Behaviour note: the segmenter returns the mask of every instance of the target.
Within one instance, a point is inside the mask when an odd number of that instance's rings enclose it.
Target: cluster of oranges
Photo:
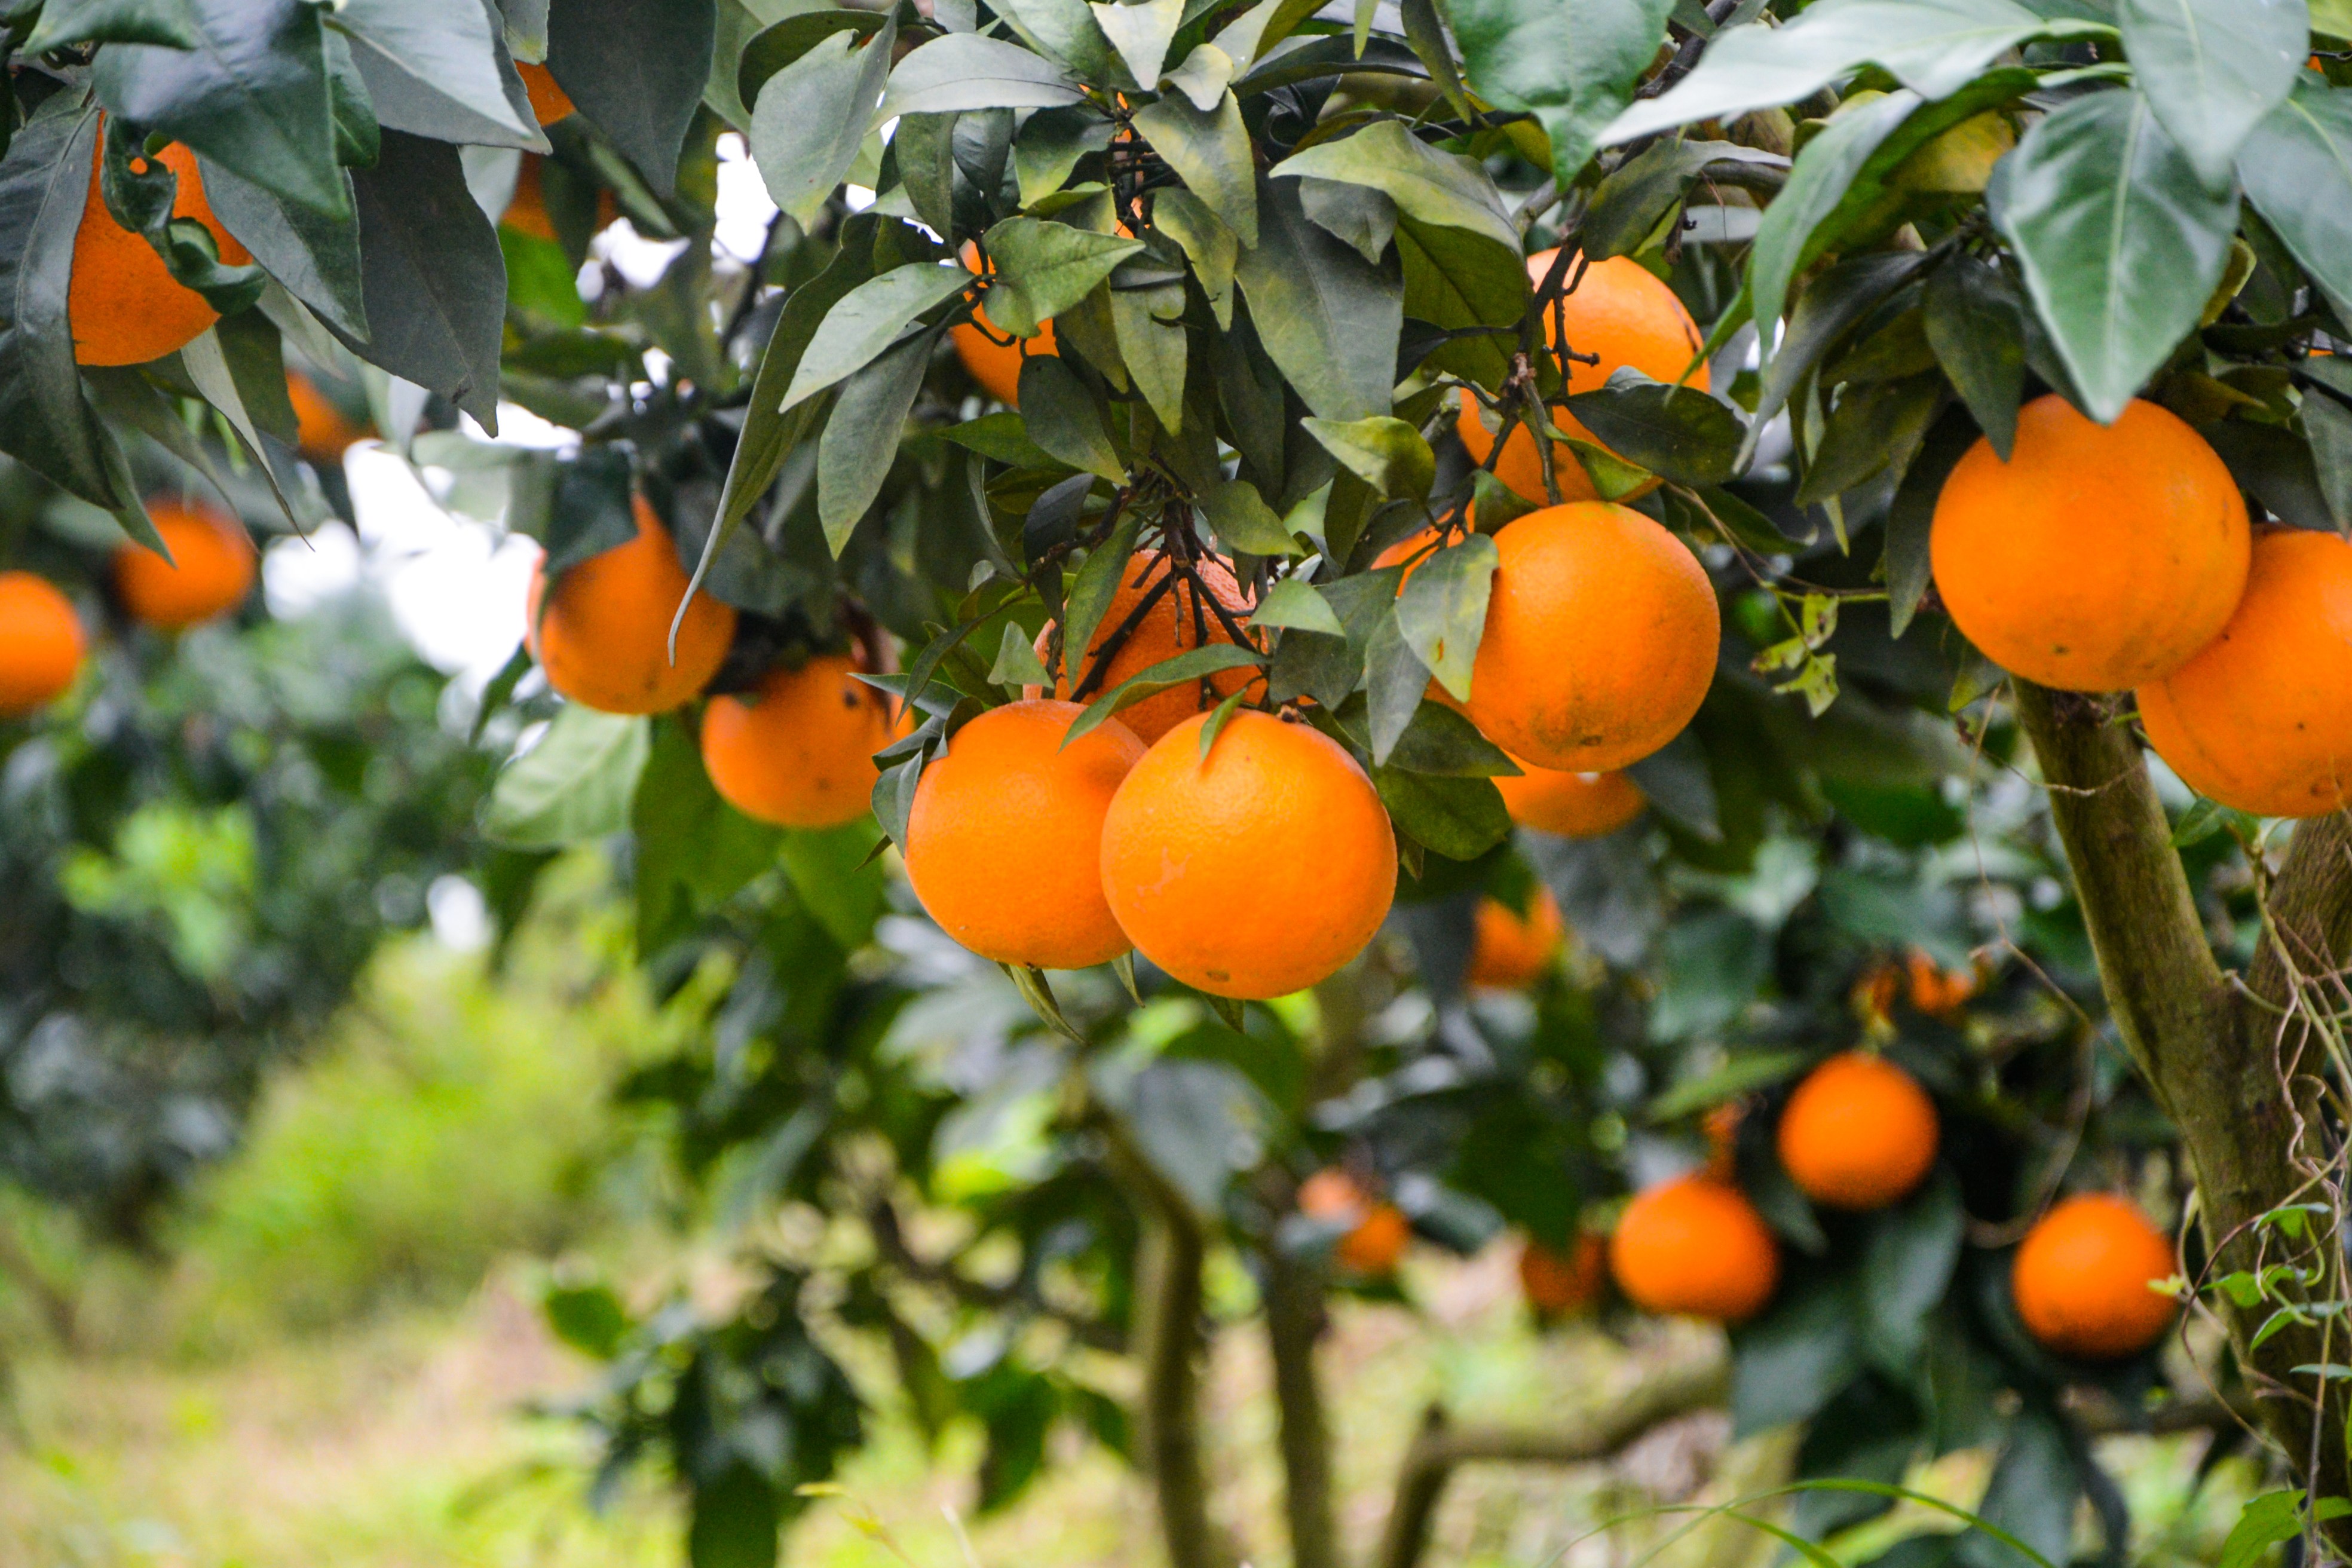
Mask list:
[[[127,544],[118,549],[111,563],[116,600],[134,622],[172,633],[225,615],[243,604],[254,583],[257,558],[249,536],[237,520],[205,506],[158,500],[148,503],[148,512],[172,559]],[[88,655],[89,637],[70,597],[48,580],[28,571],[0,572],[0,719],[26,716],[69,691]]]
[[[2237,485],[2222,461],[2190,426],[2158,405],[2135,400],[2111,426],[2097,426],[2053,394],[2021,409],[2013,450],[2006,462],[1982,439],[1955,467],[1938,498],[1930,535],[1933,574],[1945,608],[1976,647],[2008,670],[2047,687],[2087,692],[2134,691],[2149,743],[2185,782],[2214,801],[2260,816],[2305,817],[2352,804],[2352,545],[2335,534],[2252,527]]]
[[[1621,1290],[1633,1303],[1653,1311],[1738,1322],[1759,1311],[1777,1289],[1780,1269],[1779,1243],[1735,1178],[1736,1108],[1726,1107],[1708,1121],[1716,1156],[1706,1168],[1649,1188],[1627,1204],[1609,1245],[1609,1267]],[[2175,1273],[2172,1251],[2163,1237],[2128,1201],[2090,1193],[2055,1205],[2030,1228],[2012,1262],[2012,1298],[2021,1321],[2038,1342],[2061,1354],[2089,1359],[2120,1358],[2147,1350],[2172,1321],[2173,1302],[2156,1288]],[[1876,1055],[1847,1051],[1818,1065],[1789,1096],[1773,1133],[1780,1164],[1798,1190],[1822,1207],[1853,1214],[1883,1209],[1909,1196],[1927,1176],[1937,1153],[1941,1126],[1933,1100],[1905,1070]]]

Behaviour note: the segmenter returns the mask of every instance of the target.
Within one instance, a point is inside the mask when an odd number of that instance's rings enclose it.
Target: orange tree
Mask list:
[[[711,1021],[704,1045],[633,1086],[675,1109],[682,1159],[745,1205],[863,1222],[848,1251],[761,1232],[767,1286],[719,1323],[583,1288],[551,1299],[558,1326],[615,1366],[589,1405],[616,1462],[658,1453],[692,1491],[695,1560],[756,1563],[861,1427],[828,1335],[873,1332],[920,1421],[984,1423],[983,1503],[1015,1494],[1068,1418],[1137,1458],[1181,1568],[1225,1557],[1196,1429],[1208,1251],[1248,1259],[1274,1355],[1293,1559],[1337,1561],[1315,1340],[1330,1288],[1384,1293],[1406,1227],[1458,1248],[1520,1226],[1549,1302],[1590,1300],[1590,1226],[1625,1303],[1736,1321],[1728,1363],[1687,1367],[1591,1431],[1424,1431],[1402,1479],[1383,1554],[1411,1563],[1449,1468],[1473,1458],[1591,1458],[1662,1415],[1727,1394],[1743,1427],[1805,1422],[1801,1474],[1886,1481],[1931,1451],[1999,1445],[1977,1531],[1901,1557],[2063,1560],[2086,1498],[2117,1552],[2126,1521],[2089,1438],[2118,1425],[2247,1424],[2295,1483],[2247,1512],[2242,1543],[2345,1529],[2340,970],[2352,923],[2345,806],[2352,384],[2334,353],[2351,294],[2338,4],[1968,0],[1421,0],[1328,18],[1308,0],[820,8],[775,18],[756,0],[553,0],[548,5],[47,3],[11,10],[13,138],[0,170],[0,444],[152,545],[121,453],[183,440],[197,405],[264,476],[297,429],[281,354],[373,365],[392,426],[437,425],[434,454],[504,479],[508,522],[547,545],[529,642],[489,700],[538,675],[568,701],[500,779],[485,830],[524,854],[626,832],[646,972]],[[740,130],[780,214],[751,269],[713,266],[719,137]],[[2205,1347],[2210,1396],[2157,1354],[2174,1312],[2148,1288],[2164,1266],[2229,1348]],[[651,288],[583,264],[611,216],[685,245]],[[558,454],[468,447],[457,414],[493,430],[501,396],[578,432]],[[1790,1527],[1819,1536],[1885,1505],[1853,1490],[1801,1493]],[[98,298],[149,301],[145,361],[85,320]],[[912,1202],[958,1209],[986,1273],[901,1218]],[[1099,1350],[1139,1363],[1125,1407],[1087,1373]],[[1576,929],[1588,962],[1545,969],[1545,913]],[[1535,975],[1528,1006],[1477,1000],[1464,981]],[[2193,1215],[2168,1242],[2144,1209]]]

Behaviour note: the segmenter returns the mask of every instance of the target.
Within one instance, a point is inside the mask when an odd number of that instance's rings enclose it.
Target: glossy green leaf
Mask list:
[[[494,228],[466,191],[457,150],[449,143],[387,130],[378,163],[352,176],[359,217],[362,287],[371,334],[364,342],[345,339],[355,353],[395,375],[446,396],[495,434],[506,287],[504,262]]]
[[[1121,710],[1147,698],[1229,670],[1264,664],[1264,658],[1253,649],[1229,643],[1214,643],[1187,650],[1147,668],[1093,700],[1071,724],[1062,743],[1066,747]]]
[[[1986,198],[1995,222],[2018,255],[2029,295],[2093,416],[2111,422],[2198,322],[2227,262],[2237,214],[2236,196],[2210,195],[2136,91],[2100,91],[2072,100],[2037,123],[1997,168]]]
[[[2286,99],[2310,50],[2311,21],[2305,0],[2118,0],[2116,11],[2135,80],[2157,118],[2208,188],[2228,190],[2237,153],[2252,128]]]
[[[1439,855],[1456,861],[1472,861],[1509,837],[1512,825],[1499,793],[1488,778],[1449,776],[1409,771],[1398,766],[1376,766],[1371,779],[1398,831]]]
[[[1692,184],[1711,163],[1741,163],[1787,168],[1789,160],[1766,151],[1721,141],[1668,140],[1654,143],[1611,173],[1595,188],[1580,235],[1585,254],[1596,260],[1633,253],[1656,231],[1672,208],[1685,199]]]
[[[1284,161],[1271,171],[1271,177],[1309,176],[1370,186],[1389,195],[1402,215],[1433,226],[1454,228],[1484,237],[1517,258],[1520,248],[1518,234],[1491,180],[1476,163],[1426,145],[1395,120],[1378,121],[1351,136],[1318,143]]]
[[[1045,320],[1076,307],[1121,263],[1142,249],[1141,242],[1031,217],[1018,216],[1000,222],[988,231],[984,243],[996,272],[985,300],[991,320],[1003,331],[1030,337]]]
[[[1084,97],[1074,81],[1050,60],[1012,43],[975,34],[950,34],[920,46],[899,61],[891,75],[877,121],[905,113],[957,111],[1003,107],[1055,108],[1080,103]]]
[[[1406,581],[1395,609],[1400,634],[1437,680],[1457,701],[1469,700],[1473,665],[1485,626],[1494,574],[1500,560],[1491,537],[1473,534],[1426,557]]]
[[[2008,279],[1989,262],[1961,253],[1949,258],[1929,277],[1923,296],[1925,335],[1937,361],[1999,456],[2006,462],[2012,447],[2025,371],[2022,305]]]
[[[1188,351],[1187,335],[1180,321],[1185,298],[1180,283],[1150,289],[1132,289],[1110,290],[1111,313],[1120,358],[1136,386],[1163,429],[1171,434],[1181,433],[1183,420],[1183,397]]]
[[[1250,141],[1237,101],[1229,91],[1209,110],[1202,110],[1179,93],[1168,95],[1135,113],[1134,124],[1189,189],[1237,237],[1243,247],[1255,247],[1259,237],[1255,177]]]
[[[532,116],[525,90],[498,42],[498,19],[483,0],[344,0],[331,12],[331,25],[349,37],[353,62],[365,83],[373,114],[381,126],[465,143],[507,146],[545,153],[549,145]]]
[[[1230,552],[1276,557],[1294,556],[1302,552],[1277,515],[1265,502],[1256,488],[1244,479],[1222,481],[1201,496],[1202,511],[1217,538]],[[1298,591],[1284,603],[1295,603],[1300,594],[1321,610],[1329,626],[1313,625],[1309,629],[1339,632],[1339,624],[1308,585],[1286,580],[1276,591],[1287,587]],[[1301,623],[1264,620],[1267,605],[1261,605],[1253,618],[1255,624],[1281,625]]]
[[[1933,372],[1893,381],[1847,384],[1822,424],[1820,443],[1807,463],[1792,501],[1801,507],[1820,504],[1866,483],[1892,465],[1906,465],[1938,411],[1944,394],[1944,376]]]
[[[554,849],[601,839],[629,826],[631,804],[651,748],[649,724],[644,718],[603,714],[572,703],[561,708],[538,742],[498,774],[481,823],[486,837],[507,847]]]
[[[1420,707],[1432,677],[1426,664],[1404,635],[1392,602],[1381,605],[1362,645],[1371,753],[1375,763],[1384,765]]]
[[[1308,416],[1301,425],[1325,449],[1384,499],[1424,500],[1434,479],[1435,459],[1428,442],[1413,426],[1388,415],[1345,422]]]
[[[289,293],[348,340],[365,341],[368,335],[358,226],[287,202],[223,165],[200,157],[199,163],[207,199],[221,224]]]
[[[1328,603],[1312,584],[1297,578],[1286,578],[1275,584],[1251,613],[1251,626],[1279,627],[1342,638],[1346,629]]]
[[[2315,192],[2339,190],[2352,182],[2352,90],[2330,89],[2307,78],[2299,79],[2290,99],[2252,129],[2236,163],[2247,196],[2341,315],[2352,316],[2352,205],[2333,199],[2315,199]]]
[[[898,267],[855,285],[830,308],[799,358],[780,408],[785,412],[864,368],[888,349],[920,314],[971,286],[972,276],[959,267],[918,261]]]
[[[1631,99],[1637,79],[1656,57],[1673,0],[1451,0],[1447,7],[1471,87],[1496,107],[1534,114],[1551,142],[1553,176],[1564,189],[1571,184],[1599,147],[1611,126]]]
[[[878,493],[896,458],[904,425],[922,382],[939,332],[935,330],[909,335],[845,379],[820,438],[817,478],[819,516],[829,548],[836,559]]]
[[[1638,378],[1638,373],[1620,372],[1607,386],[1570,397],[1569,409],[1612,452],[1675,483],[1696,486],[1718,485],[1736,476],[1748,427],[1737,410],[1705,392]]]
[[[748,139],[770,197],[797,223],[807,226],[848,172],[864,141],[867,119],[877,102],[888,73],[895,27],[887,24],[861,48],[852,48],[859,35],[845,30],[832,32],[774,76],[755,103]]]
[[[1794,161],[1788,184],[1766,209],[1749,258],[1748,287],[1755,319],[1760,323],[1777,322],[1783,313],[1789,285],[1796,275],[1816,226],[1835,209],[1867,161],[1923,100],[1906,89],[1849,107],[1806,143]]]
[[[1183,93],[1202,112],[1214,110],[1239,69],[1233,58],[1215,44],[1203,44],[1195,47],[1180,66],[1167,74],[1166,84]]]
[[[1108,5],[1097,0],[1087,6],[1139,86],[1148,89],[1159,82],[1168,50],[1184,11],[1184,0],[1112,0]]]
[[[1088,104],[1041,110],[1032,113],[1016,132],[1013,159],[1021,201],[1029,205],[1061,189],[1085,154],[1105,151],[1109,144],[1115,127]]]
[[[1260,244],[1241,254],[1235,269],[1262,345],[1312,413],[1324,418],[1346,421],[1389,414],[1395,371],[1395,345],[1402,327],[1402,284],[1395,268],[1369,265],[1350,248],[1307,220],[1294,180],[1268,181],[1260,186]]]
[[[658,195],[674,195],[681,151],[710,75],[715,48],[716,16],[713,0],[561,0],[550,9],[547,67],[583,116],[615,144]]]
[[[1118,483],[1124,483],[1128,471],[1105,426],[1102,413],[1083,380],[1055,355],[1032,354],[1024,360],[1019,386],[1022,414],[1032,440],[1043,450],[1071,466]]]

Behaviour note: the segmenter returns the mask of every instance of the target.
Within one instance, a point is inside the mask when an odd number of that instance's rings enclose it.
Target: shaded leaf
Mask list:
[[[1014,44],[973,33],[954,33],[934,39],[908,54],[894,68],[877,121],[908,113],[934,113],[1004,107],[1055,108],[1079,103],[1084,96],[1069,77],[1049,60]]]
[[[2352,319],[2352,205],[2332,199],[2314,199],[2314,193],[2338,189],[2352,178],[2352,91],[2330,89],[2307,78],[2298,79],[2292,97],[2253,128],[2242,148],[2236,166],[2247,196],[2341,315]]]
[[[1254,485],[1243,479],[1222,481],[1201,496],[1202,510],[1212,530],[1230,552],[1277,557],[1298,555],[1303,552]],[[1294,586],[1299,592],[1285,603],[1297,603],[1299,595],[1320,609],[1329,626],[1313,626],[1309,629],[1339,632],[1338,622],[1309,585],[1286,580],[1275,590]],[[1265,625],[1296,625],[1304,623],[1264,620],[1265,608],[1262,605],[1252,619]]]
[[[914,261],[857,283],[833,304],[800,355],[779,410],[783,412],[850,376],[880,356],[922,312],[968,288],[972,276],[959,267]]]
[[[1070,726],[1062,742],[1065,747],[1099,726],[1106,720],[1144,699],[1229,670],[1264,664],[1264,658],[1255,649],[1230,643],[1218,642],[1193,648],[1158,662],[1130,677],[1090,702]]]
[[[364,82],[373,117],[383,127],[467,143],[506,146],[544,153],[549,146],[530,110],[527,95],[498,39],[498,19],[484,0],[342,0],[331,13],[332,26],[349,37],[352,61]]]
[[[629,826],[631,803],[650,751],[650,726],[645,718],[603,714],[575,704],[562,707],[537,744],[501,771],[493,784],[481,826],[486,837],[509,847],[554,849],[605,837]]]
[[[1385,500],[1424,500],[1434,481],[1435,459],[1428,442],[1413,426],[1391,416],[1379,416],[1345,422],[1309,416],[1301,425],[1325,449]]]
[[[1613,453],[1675,483],[1696,486],[1717,485],[1737,476],[1748,426],[1731,406],[1693,387],[1676,387],[1622,371],[1612,376],[1609,385],[1569,397],[1569,411]]]
[[[1260,243],[1239,257],[1235,273],[1250,303],[1252,320],[1265,352],[1316,416],[1343,421],[1389,414],[1394,374],[1394,345],[1402,329],[1402,278],[1392,269],[1371,264],[1306,218],[1294,181],[1266,182],[1260,189]]]
[[[819,516],[828,545],[836,560],[881,488],[897,456],[905,423],[926,373],[938,335],[937,330],[910,335],[845,380],[819,442],[817,480]]]
[[[661,196],[674,195],[681,151],[711,72],[717,34],[714,0],[557,0],[550,7],[546,66],[581,112],[613,142]]]
[[[1038,353],[1024,357],[1020,376],[1021,415],[1035,445],[1063,462],[1119,484],[1126,479],[1127,468],[1109,437],[1095,398],[1080,377],[1055,355]]]
[[[985,245],[995,272],[986,299],[990,318],[1003,331],[1033,337],[1045,320],[1076,307],[1120,264],[1142,249],[1141,242],[1031,217],[1018,216],[999,222],[985,235]]]
[[[1184,184],[1238,238],[1244,248],[1256,246],[1259,237],[1255,176],[1249,135],[1235,99],[1229,90],[1209,110],[1198,108],[1180,94],[1167,95],[1135,113],[1134,125]],[[1096,9],[1137,10],[1133,5],[1099,6]]]
[[[1928,278],[1923,296],[1925,334],[1939,364],[2002,460],[2007,461],[2012,447],[2025,371],[2022,305],[2004,278],[1990,263],[1963,253],[1953,257]]]
[[[797,223],[807,226],[849,170],[863,142],[866,121],[877,103],[888,72],[895,28],[887,23],[872,41],[853,51],[858,34],[848,30],[833,31],[777,74],[753,108],[749,144],[771,198]]]
[[[1295,577],[1277,581],[1253,610],[1248,624],[1257,627],[1284,627],[1337,637],[1345,637],[1345,627],[1322,595],[1310,584]]]
[[[1106,5],[1097,0],[1087,7],[1139,85],[1148,89],[1160,80],[1166,56],[1185,8],[1185,0],[1117,0]]]
[[[327,321],[359,356],[407,381],[446,396],[495,434],[506,298],[505,265],[495,230],[466,189],[457,148],[446,142],[387,130],[378,163],[352,174],[359,220],[362,289],[371,335],[362,342],[345,335],[331,318]]]
[[[1499,792],[1487,777],[1455,777],[1408,771],[1397,766],[1376,766],[1372,773],[1373,784],[1397,830],[1437,854],[1456,861],[1472,861],[1508,837],[1512,825]]]

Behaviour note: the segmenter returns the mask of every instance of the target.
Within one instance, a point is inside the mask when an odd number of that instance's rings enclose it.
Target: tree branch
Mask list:
[[[2197,1184],[2201,1220],[2217,1274],[2254,1267],[2265,1241],[2255,1222],[2304,1189],[2328,1161],[2316,1118],[2282,1064],[2309,1043],[2286,1010],[2292,973],[2325,973],[2338,966],[2352,935],[2352,833],[2340,816],[2303,825],[2268,902],[2274,928],[2294,952],[2266,938],[2242,992],[2213,959],[2166,818],[2137,743],[2116,701],[2050,691],[2021,680],[2014,683],[2021,721],[2037,753],[2113,1018],[2159,1104],[2179,1128]],[[2321,1419],[2318,1403],[2292,1368],[2330,1359],[2320,1328],[2291,1325],[2252,1352],[2246,1347],[2274,1305],[2242,1310],[2224,1302],[2221,1310],[2268,1432],[2319,1496],[2344,1490],[2346,1455],[2341,1421]],[[2307,1251],[2327,1278],[2342,1276],[2334,1224],[2318,1223]],[[2352,1521],[2336,1521],[2327,1530],[2339,1550],[2352,1548]]]
[[[1058,1307],[1019,1282],[995,1286],[971,1279],[946,1261],[935,1261],[919,1257],[906,1239],[895,1206],[885,1198],[869,1205],[866,1217],[878,1254],[903,1276],[943,1290],[962,1303],[990,1310],[1027,1312],[1064,1325],[1077,1341],[1094,1349],[1122,1354],[1128,1349],[1126,1334],[1114,1323]]]
[[[1432,1405],[1405,1457],[1377,1562],[1380,1568],[1415,1568],[1427,1546],[1438,1505],[1453,1471],[1463,1464],[1488,1462],[1561,1466],[1592,1462],[1616,1454],[1659,1426],[1694,1411],[1720,1405],[1729,1394],[1729,1364],[1720,1354],[1659,1373],[1581,1424],[1557,1428],[1537,1429],[1449,1425],[1442,1408]]]
[[[1286,1521],[1292,1548],[1292,1568],[1339,1568],[1328,1423],[1314,1354],[1325,1321],[1325,1294],[1319,1271],[1286,1254],[1271,1238],[1263,1252],[1266,1323],[1279,1424],[1279,1447],[1284,1469]]]

